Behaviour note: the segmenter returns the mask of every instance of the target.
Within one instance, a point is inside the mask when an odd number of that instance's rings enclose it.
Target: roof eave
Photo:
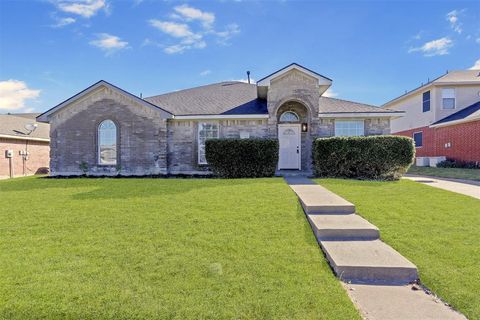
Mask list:
[[[36,141],[46,142],[50,142],[50,139],[45,138],[41,138],[26,136],[20,136],[4,134],[0,134],[0,138],[13,139],[21,140]]]
[[[49,123],[49,116],[54,113],[58,111],[68,105],[78,100],[87,95],[91,92],[97,89],[102,86],[104,86],[110,89],[117,91],[142,104],[148,107],[157,109],[169,115],[170,119],[173,115],[172,113],[158,106],[136,96],[104,80],[101,80],[97,82],[78,93],[43,113],[39,115],[36,119],[39,122]]]
[[[368,118],[372,117],[379,118],[398,118],[404,116],[405,112],[396,111],[394,112],[320,112],[319,115],[320,118]]]
[[[476,121],[480,120],[480,115],[478,115],[478,116],[456,120],[448,121],[439,123],[435,123],[429,126],[431,128],[445,127],[447,126],[465,123]]]

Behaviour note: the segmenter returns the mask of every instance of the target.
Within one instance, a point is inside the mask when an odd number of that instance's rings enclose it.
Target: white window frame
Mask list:
[[[415,131],[417,132],[413,132],[412,135],[412,139],[413,139],[415,144],[415,148],[422,148],[423,146],[423,131]],[[422,139],[422,144],[421,146],[417,146],[415,142],[415,134],[419,134],[420,133],[422,138],[421,141]]]
[[[279,120],[280,122],[291,123],[296,123],[300,122],[300,118],[296,112],[292,111],[284,111],[280,116]],[[287,120],[283,120],[282,118],[287,114],[293,114],[296,118],[297,119],[293,121]]]
[[[215,125],[217,128],[215,137],[210,137],[210,139],[215,138],[219,138],[220,134],[220,130],[219,123],[217,122],[200,122],[198,123],[197,136],[197,160],[198,164],[203,165],[204,165],[208,164],[206,160],[206,155],[205,157],[205,161],[202,161],[201,157],[202,155],[202,149],[204,153],[205,151],[205,142],[207,139],[206,137],[204,141],[201,141],[201,138],[200,133],[203,129],[204,124],[205,125]],[[203,149],[202,147],[203,144]]]
[[[456,92],[455,88],[442,88],[442,109],[445,110],[452,110],[456,109]],[[444,99],[453,99],[453,108],[445,108],[444,101]],[[452,90],[450,91],[454,93],[452,94],[446,94],[446,90]]]
[[[363,120],[352,119],[350,120],[335,120],[334,126],[335,136],[365,136],[365,121]],[[338,127],[336,126],[342,124],[346,124],[348,123],[353,123],[360,124],[361,122],[361,131],[359,135],[356,131],[355,134],[339,134],[340,128],[336,128]],[[355,132],[358,128],[354,128]],[[342,128],[340,129],[344,130],[344,128]],[[350,129],[352,128],[348,128],[347,130]]]
[[[118,163],[118,127],[116,122],[110,119],[104,119],[98,124],[97,129],[97,164],[101,166],[116,166]],[[102,125],[102,124],[107,121],[111,121],[115,127],[115,163],[102,163],[101,160],[101,146],[100,129]]]

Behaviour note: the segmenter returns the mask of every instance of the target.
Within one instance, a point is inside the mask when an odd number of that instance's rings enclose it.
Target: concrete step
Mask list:
[[[355,206],[351,203],[323,187],[316,184],[290,184],[290,186],[298,196],[304,209],[307,214],[351,214],[355,212]]]
[[[318,240],[372,240],[379,239],[379,232],[378,228],[361,217],[355,214],[343,215],[326,215],[308,214],[307,216],[309,221]]]
[[[321,240],[320,244],[329,262],[337,276],[343,280],[355,283],[399,284],[405,284],[418,279],[417,267],[388,245],[379,240],[363,241],[325,241]]]

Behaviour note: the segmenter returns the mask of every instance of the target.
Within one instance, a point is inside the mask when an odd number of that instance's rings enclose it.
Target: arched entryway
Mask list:
[[[308,130],[310,119],[307,107],[301,103],[296,101],[287,101],[280,106],[277,110],[277,120],[279,147],[279,158],[278,169],[283,170],[287,169],[296,170],[306,169],[309,156],[310,148],[307,144],[309,141]]]

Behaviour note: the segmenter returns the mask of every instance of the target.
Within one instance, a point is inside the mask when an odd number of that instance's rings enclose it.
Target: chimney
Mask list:
[[[248,84],[250,84],[250,71],[245,72],[247,73],[247,76]]]

